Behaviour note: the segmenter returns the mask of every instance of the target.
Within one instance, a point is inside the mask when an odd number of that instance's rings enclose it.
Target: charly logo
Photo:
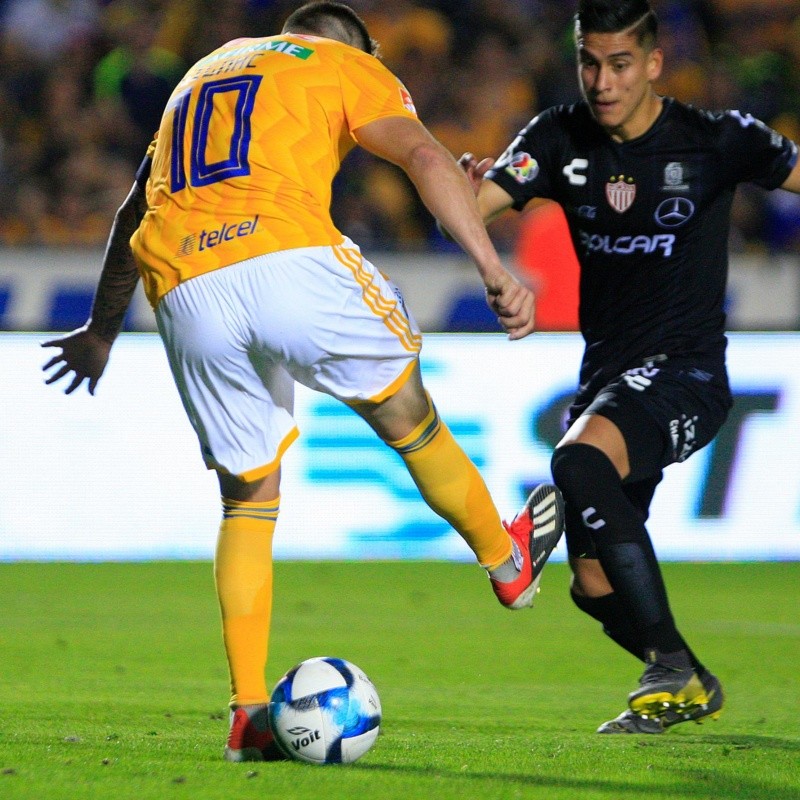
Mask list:
[[[585,509],[581,514],[584,525],[588,528],[594,530],[598,530],[606,525],[606,521],[598,516],[593,520],[590,518],[598,513],[595,507],[592,506]]]
[[[683,197],[675,197],[663,201],[657,208],[654,214],[655,221],[663,228],[676,228],[686,223],[693,215],[695,210],[695,206],[693,202],[687,198]]]
[[[589,163],[587,159],[581,158],[573,158],[569,164],[564,166],[561,173],[568,178],[570,185],[582,186],[587,183],[587,176],[581,173],[588,168]]]
[[[634,201],[636,193],[636,186],[633,178],[622,175],[616,177],[612,176],[606,184],[606,197],[611,207],[620,214],[626,212],[630,207]]]
[[[539,166],[537,161],[529,154],[525,152],[518,152],[513,155],[505,169],[508,174],[512,175],[517,182],[524,183],[531,181],[539,174]]]

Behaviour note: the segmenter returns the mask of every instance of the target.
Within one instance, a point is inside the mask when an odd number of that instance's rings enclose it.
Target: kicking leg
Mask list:
[[[532,604],[540,571],[561,536],[563,521],[560,495],[554,487],[539,487],[532,495],[524,510],[509,527],[504,526],[483,479],[475,466],[455,440],[446,424],[442,421],[423,386],[418,366],[403,386],[391,397],[379,404],[359,404],[353,408],[369,423],[382,439],[400,455],[426,503],[461,535],[473,551],[479,563],[488,570],[499,599],[507,607],[518,608]],[[531,531],[535,526],[537,534],[532,536]]]

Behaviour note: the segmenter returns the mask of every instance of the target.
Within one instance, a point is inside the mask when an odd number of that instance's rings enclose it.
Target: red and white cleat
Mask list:
[[[286,756],[282,754],[275,743],[268,721],[268,705],[248,707],[239,707],[231,710],[230,721],[230,729],[226,746],[224,752],[224,759],[233,762],[286,760]]]
[[[532,491],[524,506],[511,523],[502,523],[516,544],[521,556],[520,575],[512,582],[502,582],[490,578],[493,589],[499,601],[509,609],[515,610],[531,606],[538,589],[541,573],[551,553],[560,540],[564,530],[564,503],[559,488],[550,484],[541,484]]]

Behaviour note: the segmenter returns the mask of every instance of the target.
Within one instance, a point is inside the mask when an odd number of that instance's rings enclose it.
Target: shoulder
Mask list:
[[[579,102],[575,104],[554,106],[545,110],[531,121],[523,133],[523,138],[531,148],[543,156],[549,152],[554,160],[569,158],[608,146],[609,138],[593,117],[586,102]]]
[[[522,132],[523,137],[540,139],[545,138],[552,141],[570,140],[580,136],[584,136],[597,128],[585,103],[577,103],[570,105],[561,105],[549,107],[538,114],[526,125]]]
[[[665,109],[661,119],[657,123],[647,141],[651,147],[664,147],[675,148],[688,146],[700,152],[709,154],[726,150],[737,137],[737,131],[743,130],[734,115],[738,112],[709,110],[681,102],[673,98],[664,98]]]
[[[545,109],[535,116],[528,124],[529,129],[535,127],[560,129],[567,130],[584,125],[592,118],[586,104],[582,102],[569,105],[557,105]]]
[[[670,116],[673,123],[681,124],[685,127],[714,137],[726,132],[735,132],[745,130],[752,126],[762,130],[767,128],[766,124],[749,113],[733,109],[717,110],[709,110],[682,103],[671,98]]]
[[[728,183],[753,182],[765,188],[772,189],[781,185],[789,173],[796,157],[796,147],[792,142],[751,114],[734,109],[710,111],[684,105],[674,102],[673,125],[668,129],[669,143],[686,148],[687,144],[706,154],[707,158],[715,160],[717,175]]]

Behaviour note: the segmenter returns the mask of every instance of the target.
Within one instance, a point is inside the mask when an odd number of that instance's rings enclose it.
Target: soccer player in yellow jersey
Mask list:
[[[51,384],[73,371],[67,394],[86,380],[93,394],[139,277],[153,306],[174,377],[207,466],[218,473],[223,512],[215,558],[215,575],[231,681],[231,727],[224,757],[232,761],[268,759],[278,756],[266,723],[268,698],[265,671],[272,600],[272,538],[278,515],[281,455],[298,434],[292,411],[294,381],[338,398],[363,417],[385,443],[400,454],[426,502],[461,534],[489,575],[498,600],[511,609],[530,605],[545,561],[561,536],[564,510],[555,486],[538,486],[512,524],[503,524],[481,477],[440,418],[420,379],[420,332],[394,286],[334,226],[330,218],[331,183],[343,157],[357,144],[404,169],[428,208],[473,259],[486,287],[488,302],[511,339],[523,338],[533,330],[533,296],[504,269],[485,231],[469,181],[452,157],[418,120],[409,93],[375,56],[375,45],[359,17],[345,4],[313,1],[292,12],[279,36],[231,41],[195,64],[174,90],[155,138],[112,227],[91,316],[85,327],[44,345],[62,348],[45,366]]]

